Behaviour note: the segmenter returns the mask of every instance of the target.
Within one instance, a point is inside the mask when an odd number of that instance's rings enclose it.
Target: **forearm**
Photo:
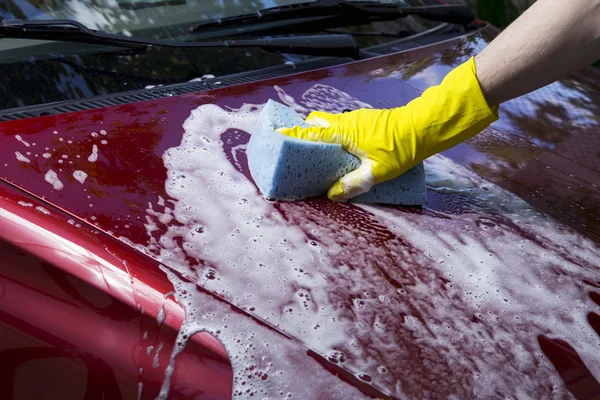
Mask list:
[[[496,105],[544,86],[572,72],[587,66],[600,59],[600,0],[538,0],[482,51],[475,58],[477,77],[485,97],[490,106]]]

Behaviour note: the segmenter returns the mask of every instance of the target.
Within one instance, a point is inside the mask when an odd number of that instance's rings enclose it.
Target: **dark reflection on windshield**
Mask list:
[[[308,56],[272,53],[257,48],[237,49],[185,49],[153,47],[139,50],[66,42],[54,42],[5,38],[0,40],[0,88],[5,95],[0,98],[0,110],[92,97],[101,95],[147,89],[162,85],[182,83],[208,75],[215,77],[248,72],[291,63],[288,67],[291,73],[297,63],[312,58]],[[203,20],[251,12],[261,9],[295,2],[287,0],[188,0],[183,4],[135,9],[120,7],[119,3],[129,2],[129,8],[138,0],[10,0],[0,3],[0,19],[12,18],[29,19],[72,19],[80,22],[89,28],[141,37],[178,41],[194,39],[188,33],[189,26]],[[346,28],[351,31],[391,31],[408,33],[425,30],[425,26],[410,18]],[[395,38],[375,36],[371,37],[357,37],[357,41],[362,47],[386,42]],[[306,32],[296,32],[300,34],[313,33],[308,26]]]
[[[143,52],[129,51],[111,52],[105,51],[55,54],[50,50],[55,43],[48,43],[44,52],[37,52],[30,47],[31,56],[18,61],[11,61],[11,50],[0,53],[0,89],[5,95],[0,98],[0,108],[5,109],[81,98],[184,82],[209,74],[216,76],[226,75],[250,71],[277,65],[283,65],[290,57],[257,49],[204,49],[200,50],[188,49],[149,48]],[[49,53],[55,57],[36,57],[36,53],[40,54]],[[13,50],[22,54],[23,50]],[[91,49],[99,46],[86,46]]]

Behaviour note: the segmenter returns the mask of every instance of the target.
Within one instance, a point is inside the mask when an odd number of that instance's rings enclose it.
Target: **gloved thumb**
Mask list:
[[[374,185],[375,181],[373,173],[371,160],[367,159],[361,159],[361,166],[340,178],[330,187],[327,194],[330,199],[336,201],[346,201],[361,194],[369,191]]]
[[[290,137],[316,142],[333,143],[340,143],[341,139],[337,134],[335,127],[337,120],[337,115],[324,112],[315,111],[310,113],[305,122],[311,126],[303,128],[298,126],[289,128],[286,127],[275,129],[280,133]]]
[[[295,138],[305,140],[316,142],[331,143],[340,143],[341,138],[336,133],[335,129],[332,127],[327,127],[325,128],[316,126],[312,126],[304,128],[296,126],[291,128],[279,128],[275,130],[284,135]]]

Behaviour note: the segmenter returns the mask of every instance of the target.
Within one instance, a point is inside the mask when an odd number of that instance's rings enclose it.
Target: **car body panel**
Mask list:
[[[0,191],[2,236],[2,268],[0,276],[2,324],[2,353],[4,369],[2,391],[4,398],[84,398],[83,394],[90,396],[103,395],[109,398],[137,398],[139,387],[142,398],[154,398],[162,384],[165,368],[183,316],[180,308],[168,294],[171,287],[153,262],[94,230],[76,223],[61,212],[3,183]],[[227,355],[220,343],[210,336],[197,335],[192,342],[193,353],[182,358],[187,366],[178,373],[179,386],[218,398],[229,398],[232,373]],[[162,306],[165,310],[166,317],[163,324],[157,324],[157,316]],[[185,398],[180,391],[174,390],[172,398]],[[152,366],[156,356],[158,365]]]
[[[0,174],[5,182],[1,238],[109,295],[124,308],[142,307],[146,318],[158,318],[161,303],[168,308],[162,329],[170,331],[163,353],[176,355],[175,332],[200,326],[223,342],[233,364],[228,369],[224,350],[210,334],[192,335],[215,366],[189,361],[194,367],[176,364],[180,378],[164,382],[228,397],[222,386],[245,373],[239,346],[257,343],[253,353],[268,360],[252,390],[290,394],[303,398],[344,392],[343,399],[363,396],[407,398],[528,396],[593,398],[597,396],[600,358],[597,294],[600,290],[600,230],[598,150],[598,71],[588,70],[501,106],[501,119],[477,137],[428,161],[428,200],[424,208],[369,206],[334,203],[322,198],[296,202],[268,202],[256,191],[247,168],[244,149],[260,106],[272,97],[304,115],[315,109],[334,112],[368,106],[379,108],[403,106],[483,47],[496,32],[488,28],[465,37],[410,51],[315,71],[210,91],[86,111],[1,123],[0,144],[4,154]],[[140,312],[132,321],[118,348],[137,353],[139,358],[108,361],[134,376],[135,367],[156,372],[140,376],[144,395],[157,396],[159,376],[173,360],[163,359],[155,370],[138,340],[145,320]],[[195,301],[203,316],[192,315],[180,282],[190,281],[202,288]],[[106,349],[80,337],[65,337],[98,357],[112,358]],[[194,382],[193,367],[215,371],[215,378]],[[106,322],[106,328],[117,335],[123,324]],[[243,395],[241,381],[234,380],[233,393]],[[227,335],[218,318],[240,322],[227,324]],[[208,234],[210,238],[199,240],[191,230]],[[64,258],[66,244],[76,257]],[[167,265],[169,279],[158,265]],[[0,302],[2,310],[16,306]],[[236,345],[235,336],[246,338]]]

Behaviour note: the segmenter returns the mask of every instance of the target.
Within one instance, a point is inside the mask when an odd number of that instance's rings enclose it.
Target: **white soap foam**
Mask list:
[[[18,204],[25,207],[33,207],[33,204],[31,203],[26,202],[22,201],[18,201]]]
[[[163,342],[160,342],[156,350],[153,361],[152,366],[154,368],[158,368],[160,365],[160,352],[162,351],[163,347]]]
[[[215,75],[211,74],[205,74],[200,77],[194,78],[189,81],[190,82],[203,81],[209,79],[214,79],[215,77]]]
[[[55,190],[59,190],[63,188],[65,186],[64,185],[60,180],[55,172],[51,169],[45,174],[45,181],[51,184]]]
[[[73,173],[73,175],[74,179],[75,179],[82,184],[83,184],[88,176],[88,174],[83,171],[79,170],[75,170]]]
[[[165,379],[157,399],[168,399],[172,375],[175,369],[176,358],[185,348],[187,342],[195,334],[205,332],[219,339],[226,347],[234,374],[233,391],[233,398],[285,398],[308,399],[318,398],[351,400],[366,398],[363,394],[322,367],[314,358],[307,356],[305,348],[273,330],[265,329],[255,320],[232,309],[230,305],[196,289],[196,285],[182,279],[169,269],[161,267],[174,286],[176,300],[184,307],[185,317],[171,354],[169,363],[165,371]]]
[[[225,158],[220,135],[230,128],[251,132],[261,107],[247,104],[238,110],[224,110],[212,104],[196,108],[185,124],[181,145],[162,155],[168,174],[166,188],[173,206],[166,207],[163,199],[148,208],[146,228],[150,239],[146,249],[192,280],[305,343],[308,347],[395,397],[458,396],[492,396],[498,393],[559,398],[569,393],[562,387],[550,392],[551,383],[559,379],[553,366],[541,354],[536,338],[539,333],[564,339],[573,345],[596,376],[600,376],[600,341],[584,318],[592,308],[581,279],[597,280],[600,250],[590,241],[531,209],[525,202],[439,155],[426,162],[428,184],[433,192],[461,203],[468,211],[451,214],[433,210],[418,214],[387,207],[293,202],[272,203],[264,200],[247,178]],[[303,97],[306,105],[327,103],[330,111],[369,105],[321,86]],[[192,314],[179,332],[201,332],[219,321]],[[212,306],[184,297],[183,284],[170,274],[186,311]],[[220,337],[229,353],[240,350],[233,339]],[[316,100],[316,92],[335,94],[337,98]],[[240,368],[232,357],[236,378]],[[201,261],[192,269],[189,258]],[[280,91],[280,98],[292,97]]]
[[[88,161],[94,163],[92,162],[96,162],[98,159],[98,148],[96,144],[94,144],[92,148],[92,152],[88,158]]]
[[[16,139],[27,147],[30,147],[30,143],[29,143],[23,139],[20,135],[15,135],[15,137]]]
[[[164,321],[166,314],[164,304],[161,304],[161,305],[157,314],[157,323],[158,327],[160,327]]]
[[[16,151],[15,154],[18,161],[25,162],[29,163],[30,161],[31,160],[18,151]]]
[[[44,214],[49,215],[51,214],[50,211],[40,206],[37,206],[34,208]]]

